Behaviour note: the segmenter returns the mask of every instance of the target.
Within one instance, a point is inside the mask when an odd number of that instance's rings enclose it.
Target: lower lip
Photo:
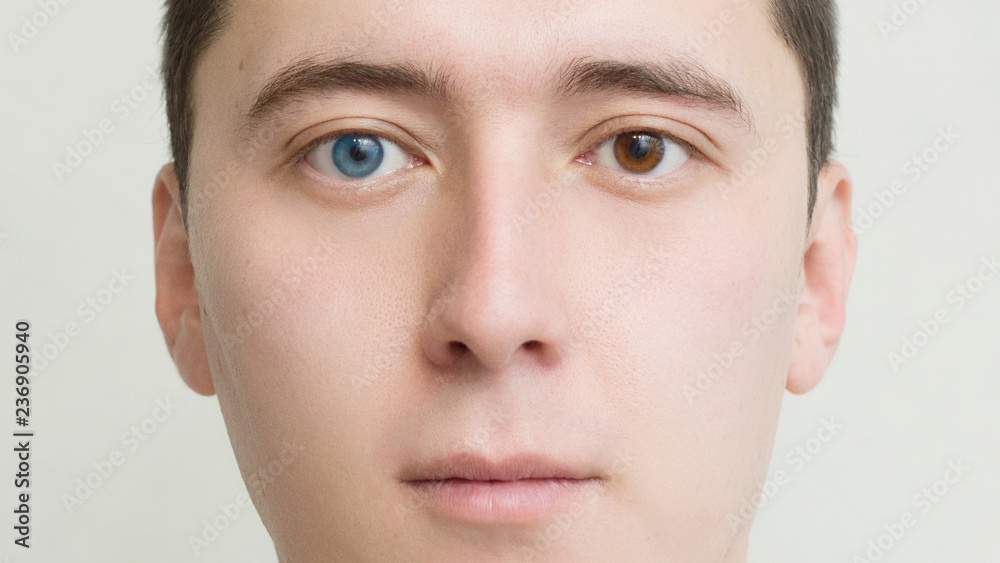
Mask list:
[[[596,486],[599,480],[595,479],[527,479],[511,481],[479,481],[460,479],[450,479],[442,481],[412,481],[406,483],[420,495],[421,500],[432,510],[457,519],[480,522],[529,522],[537,520],[553,513],[566,503]]]

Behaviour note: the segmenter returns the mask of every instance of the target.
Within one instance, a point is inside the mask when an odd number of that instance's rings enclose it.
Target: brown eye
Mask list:
[[[617,136],[613,141],[613,149],[616,160],[625,170],[635,173],[645,173],[654,169],[663,159],[665,152],[665,148],[663,140],[660,136],[646,132],[630,132]]]
[[[619,134],[609,138],[600,144],[590,155],[594,159],[586,164],[597,164],[626,173],[649,176],[658,176],[669,173],[685,164],[692,157],[691,153],[680,141],[676,141],[669,135],[649,130],[637,130]]]

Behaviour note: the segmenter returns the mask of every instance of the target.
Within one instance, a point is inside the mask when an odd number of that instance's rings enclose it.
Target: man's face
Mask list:
[[[741,507],[755,499],[768,465],[781,399],[793,363],[807,234],[808,175],[803,87],[795,60],[775,32],[762,2],[743,0],[424,2],[351,3],[326,0],[236,1],[231,20],[199,61],[193,91],[195,130],[189,176],[187,240],[199,319],[185,319],[188,334],[201,329],[211,378],[199,390],[217,393],[242,474],[283,561],[739,561],[745,557],[748,522]],[[346,61],[412,70],[372,75],[364,88],[335,88]],[[660,92],[622,65],[661,65],[672,88]],[[273,78],[306,68],[302,60],[314,62],[308,82]],[[431,81],[395,81],[424,71]]]

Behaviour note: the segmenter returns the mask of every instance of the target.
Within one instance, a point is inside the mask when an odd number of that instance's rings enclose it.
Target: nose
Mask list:
[[[495,159],[491,168],[484,167],[452,194],[458,199],[450,212],[449,223],[453,226],[440,249],[446,275],[437,291],[421,332],[422,347],[427,358],[437,366],[464,370],[483,369],[494,373],[518,367],[551,367],[562,361],[569,347],[570,329],[559,286],[559,249],[566,239],[551,216],[524,217],[524,211],[542,191],[536,175],[524,167],[498,167]]]

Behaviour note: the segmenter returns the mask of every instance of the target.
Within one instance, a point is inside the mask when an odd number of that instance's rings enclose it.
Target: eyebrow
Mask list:
[[[346,60],[321,61],[314,58],[309,58],[290,64],[271,77],[260,90],[246,117],[251,123],[259,121],[269,115],[279,111],[294,101],[313,95],[328,94],[344,91],[378,94],[397,94],[429,98],[450,99],[455,89],[451,78],[443,72],[429,72],[410,64],[395,64],[389,65]]]
[[[696,62],[680,58],[669,58],[659,62],[597,60],[578,58],[570,61],[563,66],[558,74],[558,92],[564,97],[587,93],[632,94],[636,93],[660,95],[679,98],[734,113],[750,131],[755,131],[753,116],[738,90],[722,78],[713,74]]]
[[[429,71],[412,64],[383,64],[344,59],[326,60],[306,58],[286,66],[265,82],[247,114],[248,124],[254,124],[304,98],[346,91],[374,94],[404,95],[448,101],[456,96],[455,78],[441,70]],[[575,58],[563,64],[555,74],[556,92],[562,98],[586,94],[604,93],[625,95],[639,93],[676,97],[736,114],[750,131],[755,131],[754,120],[738,90],[694,61],[672,58],[657,62]]]

